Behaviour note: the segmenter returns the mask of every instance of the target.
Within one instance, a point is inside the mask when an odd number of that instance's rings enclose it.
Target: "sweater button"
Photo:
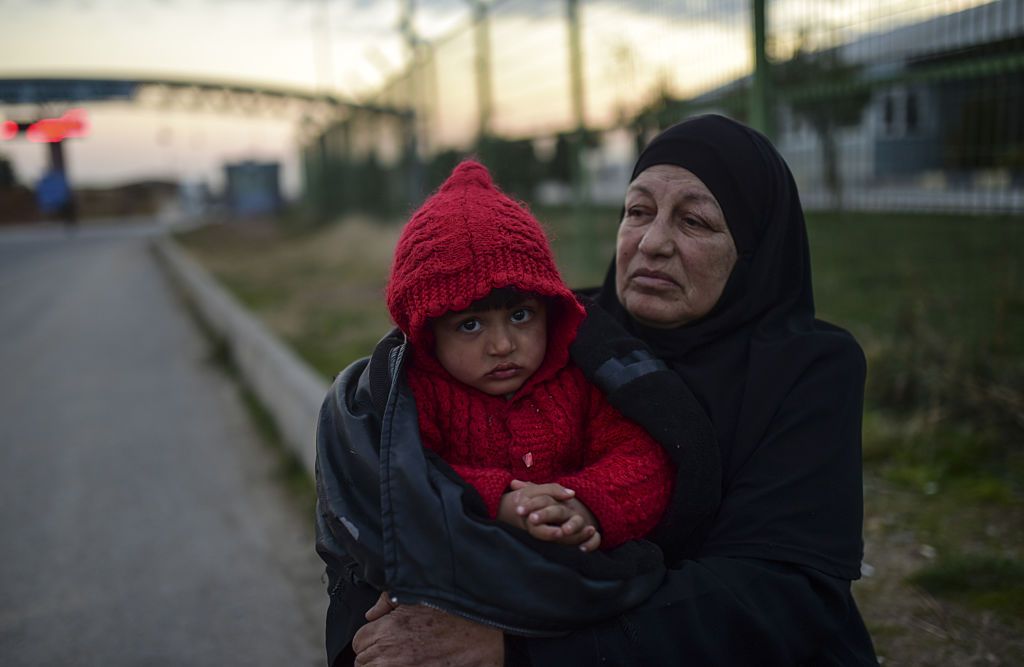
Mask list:
[[[524,465],[528,468],[532,467],[533,463],[533,457],[532,452],[527,452],[522,458]]]

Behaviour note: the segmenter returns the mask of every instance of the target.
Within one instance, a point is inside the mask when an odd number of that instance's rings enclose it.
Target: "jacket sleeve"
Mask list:
[[[855,579],[861,544],[862,505],[860,435],[863,360],[831,364],[825,360],[793,386],[757,446],[728,478],[721,505],[708,538],[696,554],[673,565],[659,590],[647,602],[612,621],[553,640],[522,640],[534,666],[563,664],[569,656],[579,664],[726,664],[731,665],[876,664],[871,643],[850,594],[850,580]],[[824,392],[835,400],[810,401]],[[855,378],[858,363],[862,374]]]
[[[576,497],[597,517],[602,535],[602,548],[613,548],[629,540],[643,537],[653,529],[665,511],[671,492],[673,476],[672,463],[661,447],[643,428],[626,418],[607,402],[600,390],[584,381],[589,388],[589,406],[585,439],[584,468],[555,480],[561,484],[576,491]]]
[[[483,499],[491,518],[496,518],[498,513],[502,496],[506,492],[513,477],[510,472],[497,468],[483,468],[461,465],[453,465],[452,467],[458,475],[475,489]]]
[[[379,559],[368,558],[368,554],[379,549],[379,540],[373,536],[380,530],[368,530],[373,522],[366,520],[380,514],[373,491],[378,483],[374,457],[369,455],[380,436],[380,425],[372,405],[367,374],[362,373],[367,361],[361,360],[351,365],[332,385],[320,411],[316,439],[317,453],[315,471],[317,497],[316,512],[316,552],[326,565],[328,605],[325,633],[328,665],[351,665],[354,658],[350,644],[352,636],[366,622],[363,615],[380,594],[366,579],[371,576],[381,582],[380,568],[372,564]],[[377,546],[360,553],[360,541],[351,539],[350,526],[359,531],[365,541],[376,542]],[[346,502],[358,498],[370,499],[368,504]],[[355,556],[357,552],[364,558],[365,568]]]

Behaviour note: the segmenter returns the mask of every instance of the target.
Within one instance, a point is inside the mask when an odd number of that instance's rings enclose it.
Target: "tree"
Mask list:
[[[637,153],[640,153],[655,134],[695,114],[714,112],[724,114],[733,119],[742,122],[749,122],[749,79],[738,79],[717,89],[693,98],[679,98],[672,96],[669,73],[663,73],[658,78],[649,96],[650,101],[644,105],[630,121],[628,125],[633,133]]]
[[[533,197],[534,189],[539,181],[538,164],[531,139],[510,140],[494,136],[486,136],[479,141],[476,148],[479,157],[491,172],[496,182],[500,183],[503,190],[517,197],[528,200]]]
[[[790,59],[772,64],[772,79],[782,99],[796,115],[810,124],[819,140],[824,181],[838,209],[843,207],[842,181],[838,166],[839,154],[836,135],[841,128],[853,126],[860,123],[864,109],[870,100],[870,90],[863,79],[860,65],[843,62],[837,49],[810,51],[804,42]]]

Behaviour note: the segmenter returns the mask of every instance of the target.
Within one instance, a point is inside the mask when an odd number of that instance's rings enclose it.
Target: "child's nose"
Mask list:
[[[499,328],[493,332],[490,341],[490,350],[491,354],[500,355],[505,355],[509,354],[515,350],[515,344],[511,335],[503,328]]]

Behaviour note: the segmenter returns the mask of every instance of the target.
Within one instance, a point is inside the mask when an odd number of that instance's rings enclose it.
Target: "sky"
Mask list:
[[[319,0],[0,0],[0,77],[60,75],[192,78],[248,82],[330,92],[346,97],[363,98],[403,66],[406,50],[397,29],[400,9],[398,1]],[[295,195],[299,182],[296,145],[297,118],[254,117],[166,110],[129,104],[86,105],[92,123],[89,137],[67,142],[68,170],[75,183],[102,185],[146,177],[203,180],[219,186],[222,162],[246,159],[282,161],[285,190]],[[420,2],[414,27],[427,39],[466,19],[467,12],[462,2]],[[0,144],[0,152],[12,159],[18,179],[32,184],[47,166],[45,148],[22,139]],[[6,117],[37,113],[33,110],[7,108]]]
[[[248,82],[327,92],[357,101],[366,100],[404,68],[410,53],[399,29],[404,0],[0,0],[0,78],[38,75],[160,77]],[[597,126],[610,123],[617,113],[640,107],[659,86],[690,95],[749,72],[748,0],[662,0],[654,2],[619,0],[581,0],[586,121]],[[102,186],[146,177],[204,181],[218,188],[224,162],[249,159],[281,161],[286,192],[294,196],[299,188],[299,114],[249,115],[176,110],[152,104],[86,104],[92,122],[90,135],[67,144],[68,169],[75,184]],[[564,6],[562,0],[496,0],[491,11],[495,131],[511,136],[555,132],[572,126]],[[413,31],[423,40],[440,42],[430,93],[433,97],[435,141],[458,146],[470,140],[477,126],[472,31],[444,40],[471,19],[468,0],[413,0]],[[808,16],[821,26],[840,25],[871,29],[882,4],[888,13],[909,17],[954,11],[978,0],[776,0],[769,3],[770,18],[779,34],[774,47],[781,49]],[[44,147],[19,139],[0,143],[0,152],[12,160],[19,181],[34,184],[47,165]],[[21,119],[40,110],[0,107],[0,117]],[[822,42],[836,37],[826,29],[817,33]]]

